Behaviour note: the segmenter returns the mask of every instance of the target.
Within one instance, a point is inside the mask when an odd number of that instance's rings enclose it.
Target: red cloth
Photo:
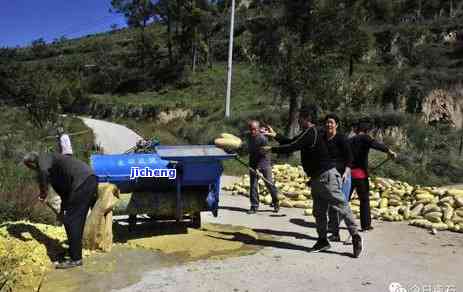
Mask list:
[[[354,179],[363,179],[367,178],[367,174],[363,169],[359,168],[353,168],[351,171],[351,177]]]

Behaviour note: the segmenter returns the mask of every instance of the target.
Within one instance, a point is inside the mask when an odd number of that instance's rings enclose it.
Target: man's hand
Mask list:
[[[48,195],[48,193],[46,192],[41,192],[38,197],[41,202],[45,201]]]
[[[272,147],[270,146],[262,146],[261,149],[263,152],[270,152]]]
[[[266,128],[266,132],[263,133],[263,135],[272,137],[276,137],[276,133],[271,126],[268,125],[264,128]]]
[[[389,150],[388,154],[390,158],[395,159],[396,159],[397,155],[394,151],[390,150]]]
[[[342,176],[342,178],[343,184],[351,174],[351,169],[350,167],[346,167],[345,170],[345,171]]]

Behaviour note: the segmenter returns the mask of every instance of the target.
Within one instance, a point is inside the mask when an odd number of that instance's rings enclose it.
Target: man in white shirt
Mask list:
[[[73,156],[73,153],[72,147],[70,139],[68,135],[64,133],[64,128],[62,127],[58,127],[57,131],[58,145],[59,153],[63,155]]]

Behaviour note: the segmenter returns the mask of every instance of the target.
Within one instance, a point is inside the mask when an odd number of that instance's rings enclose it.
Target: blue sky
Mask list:
[[[64,35],[68,38],[73,38],[90,34],[110,30],[111,24],[116,24],[120,27],[125,26],[125,22],[122,16],[109,12],[110,4],[110,0],[0,0],[0,47],[12,47],[29,45],[34,39],[43,38],[49,42]]]

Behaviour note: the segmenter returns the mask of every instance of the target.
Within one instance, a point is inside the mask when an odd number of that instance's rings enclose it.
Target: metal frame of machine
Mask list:
[[[214,145],[183,145],[177,146],[161,145],[157,145],[151,153],[130,153],[114,155],[92,155],[91,162],[93,168],[100,182],[109,182],[115,184],[123,191],[141,190],[150,191],[166,187],[165,181],[158,179],[129,180],[131,166],[150,166],[158,168],[174,168],[178,171],[174,182],[167,183],[167,187],[171,187],[175,184],[176,200],[176,207],[175,214],[172,214],[172,218],[178,221],[182,220],[184,216],[182,188],[186,187],[203,186],[207,186],[208,192],[206,202],[209,209],[203,210],[198,210],[194,214],[190,214],[193,226],[199,228],[201,224],[200,212],[209,210],[217,217],[220,188],[220,180],[223,169],[222,161],[235,158],[236,154],[230,154],[219,148]],[[133,219],[128,221],[132,228],[135,223]],[[205,194],[197,194],[202,196]]]

